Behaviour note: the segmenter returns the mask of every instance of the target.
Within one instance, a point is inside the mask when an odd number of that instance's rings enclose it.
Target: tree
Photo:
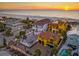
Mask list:
[[[63,33],[63,39],[62,44],[64,44],[67,39],[67,33]]]
[[[57,51],[58,52],[56,47],[54,46],[55,47],[51,48],[51,55],[50,53],[51,56],[56,55],[57,55]]]
[[[34,53],[35,53],[34,56],[40,56],[41,54],[41,53],[40,49],[36,49]]]
[[[3,16],[2,18],[5,19],[7,17]]]
[[[4,21],[8,19],[6,18],[8,17],[4,16],[2,17]]]
[[[26,32],[27,31],[20,31],[19,34],[21,37],[25,36]]]
[[[8,37],[13,35],[12,30],[12,29],[8,27],[9,28],[6,28],[4,35]]]
[[[20,22],[24,24],[23,28],[26,29],[28,29],[32,27],[34,23],[34,21],[30,20],[29,19],[27,16],[26,20],[23,20]]]
[[[29,17],[27,17],[26,20],[29,21]]]
[[[1,22],[0,23],[0,32],[4,31],[5,29],[5,24]]]
[[[15,40],[18,44],[20,41],[20,36],[19,35],[15,36],[16,40]]]
[[[20,42],[20,39],[24,37],[25,37],[26,31],[21,31],[20,30],[19,35],[15,36],[16,40],[16,42]]]
[[[71,27],[68,23],[67,30],[70,30],[71,28]]]
[[[26,20],[22,20],[21,22],[25,24],[28,24],[30,20],[29,19],[27,16]]]
[[[22,27],[25,29],[25,30],[30,28],[29,27],[27,24]]]
[[[7,39],[3,38],[3,45],[6,46],[7,44],[6,45],[6,40]]]
[[[15,38],[20,39],[20,36],[18,35],[16,36],[15,37]]]

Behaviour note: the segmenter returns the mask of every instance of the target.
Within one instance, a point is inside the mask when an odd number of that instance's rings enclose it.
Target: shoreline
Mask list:
[[[61,19],[73,20],[79,20],[79,19],[66,17],[60,17],[56,16],[58,17],[51,16],[53,17],[49,16],[42,16],[38,15],[40,16],[36,15],[26,15],[14,14],[6,14],[2,13],[4,14],[0,14],[0,17],[5,16],[16,18],[23,18],[24,19],[28,17],[30,18],[41,19],[48,18],[54,20],[59,19],[63,20]]]
[[[6,14],[10,16],[12,16],[17,15],[15,16],[19,15],[21,17],[25,17],[30,16],[28,17],[32,16],[30,17],[34,16],[32,17],[44,18],[44,17],[47,18],[57,17],[62,18],[66,18],[79,19],[79,11],[64,11],[50,10],[24,10],[26,11],[22,10],[2,10],[1,12],[0,10],[0,15],[6,15]]]

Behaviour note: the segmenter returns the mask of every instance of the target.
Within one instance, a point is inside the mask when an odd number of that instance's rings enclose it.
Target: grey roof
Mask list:
[[[37,42],[37,36],[32,33],[29,35],[28,34],[26,39],[22,39],[21,42],[23,44],[28,47],[30,47]]]
[[[14,19],[7,19],[5,23],[8,25],[13,25],[11,26],[15,25],[19,25],[18,24],[20,25],[21,23],[19,19],[12,18]]]

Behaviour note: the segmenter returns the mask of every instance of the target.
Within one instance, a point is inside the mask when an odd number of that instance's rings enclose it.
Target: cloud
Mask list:
[[[13,9],[18,10],[16,9],[21,10],[19,9],[26,10],[67,10],[65,9],[70,10],[79,10],[79,3],[77,2],[70,2],[72,3],[64,2],[36,2],[38,3],[32,2],[17,2],[11,3],[13,2],[9,2],[5,3],[0,3],[0,9],[4,9],[15,10]]]

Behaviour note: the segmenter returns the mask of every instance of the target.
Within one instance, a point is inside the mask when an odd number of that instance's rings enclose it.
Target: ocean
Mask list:
[[[1,11],[0,12],[0,16],[3,15],[13,16],[18,17],[17,15],[20,15],[20,17],[35,16],[36,16],[40,18],[40,16],[43,17],[61,17],[65,18],[63,17],[68,18],[72,18],[79,19],[79,11],[59,11],[55,10],[57,11],[53,10],[55,11],[51,10],[3,10]]]

